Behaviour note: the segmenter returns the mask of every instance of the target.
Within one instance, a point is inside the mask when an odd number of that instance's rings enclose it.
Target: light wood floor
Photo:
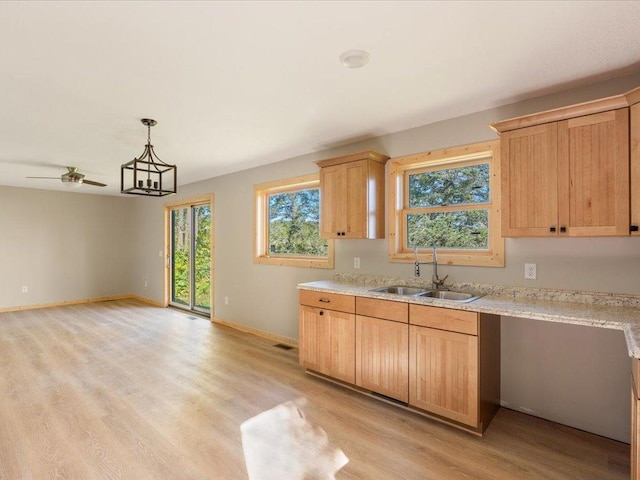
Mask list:
[[[351,461],[337,474],[338,479],[456,480],[461,479],[553,479],[600,480],[629,478],[629,446],[502,408],[482,439],[304,374],[297,364],[297,350],[286,351],[273,347],[274,342],[212,324],[205,320],[168,309],[153,308],[133,301],[114,301],[100,303],[0,314],[0,480],[47,479],[118,479],[147,480],[246,479],[239,426],[242,422],[285,401],[306,397],[305,415],[326,431],[331,442],[340,447]]]

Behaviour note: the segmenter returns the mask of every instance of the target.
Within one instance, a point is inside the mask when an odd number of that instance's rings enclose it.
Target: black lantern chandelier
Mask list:
[[[177,167],[174,165],[169,165],[158,158],[150,141],[150,128],[158,123],[152,119],[141,119],[141,121],[148,129],[148,140],[142,155],[121,166],[121,193],[128,194],[160,197],[177,193]]]

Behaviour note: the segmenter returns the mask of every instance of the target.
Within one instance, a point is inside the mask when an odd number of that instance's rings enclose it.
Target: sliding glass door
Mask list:
[[[211,208],[210,204],[195,205],[174,207],[170,211],[171,244],[170,249],[170,276],[171,287],[170,305],[202,313],[209,314],[211,309]]]

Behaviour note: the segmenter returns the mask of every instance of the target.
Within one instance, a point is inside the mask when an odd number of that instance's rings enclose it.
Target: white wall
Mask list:
[[[0,309],[24,305],[35,305],[127,294],[131,291],[130,272],[131,267],[130,242],[130,217],[127,199],[88,194],[60,192],[10,187],[0,187],[0,272]],[[22,286],[28,286],[28,293],[22,293]]]
[[[301,282],[332,278],[334,271],[252,264],[253,209],[252,204],[252,186],[257,183],[317,172],[313,161],[371,148],[394,157],[497,138],[487,125],[494,121],[621,93],[640,85],[640,73],[458,118],[401,132],[381,136],[221,177],[209,179],[180,188],[178,199],[211,192],[215,193],[215,317],[293,338],[298,337],[296,285]],[[503,322],[502,379],[503,401],[513,409],[521,409],[593,432],[625,441],[629,441],[628,359],[622,332],[548,324],[532,321],[505,318]],[[640,294],[640,238],[548,239],[508,239],[506,243],[506,268],[442,267],[442,274],[449,274],[452,281],[461,281],[636,294]],[[161,279],[163,265],[157,256],[162,230],[162,202],[139,199],[134,220],[139,241],[155,246],[135,256],[133,292],[159,300],[163,299],[161,288],[145,289],[139,271]],[[357,272],[411,277],[411,265],[387,262],[387,240],[337,240],[335,271],[353,271],[353,256],[361,257],[361,267]],[[525,281],[523,275],[524,262],[538,264],[538,281]],[[552,397],[575,400],[567,409],[567,401],[549,402]],[[223,298],[228,296],[229,304],[224,306]],[[575,364],[589,367],[580,369]]]
[[[0,219],[3,231],[0,241],[3,274],[0,283],[0,307],[124,293],[132,293],[158,301],[163,301],[164,259],[158,256],[164,242],[163,211],[164,199],[84,196],[85,202],[75,200],[77,194],[28,191],[2,187],[0,191]],[[348,145],[332,146],[319,152],[180,187],[178,196],[170,197],[170,203],[200,194],[214,193],[215,269],[214,313],[217,318],[297,339],[297,283],[333,278],[334,270],[257,265],[252,262],[253,211],[252,185],[319,171],[312,161],[371,148],[394,157],[492,139],[497,136],[487,127],[490,122],[623,92],[640,85],[640,74],[616,79],[396,133],[380,136]],[[622,333],[583,327],[568,328],[534,321],[503,319],[502,378],[503,401],[516,409],[529,409],[542,416],[617,439],[629,441],[628,360]],[[441,267],[452,281],[461,281],[640,294],[640,237],[629,238],[559,239],[509,239],[506,243],[506,268]],[[335,271],[353,271],[353,256],[361,257],[361,273],[411,277],[411,265],[387,262],[387,240],[337,240]],[[538,281],[523,281],[524,262],[538,263]],[[549,402],[550,395],[577,400],[569,410],[558,402]],[[25,284],[31,286],[29,296],[23,296],[18,289]],[[591,361],[589,368],[574,368],[572,361],[580,363]],[[82,221],[72,220],[70,213],[77,214]],[[77,265],[68,262],[75,254]],[[600,421],[592,422],[594,412]]]

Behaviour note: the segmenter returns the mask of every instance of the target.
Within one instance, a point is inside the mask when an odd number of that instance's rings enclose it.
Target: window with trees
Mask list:
[[[416,248],[421,262],[431,261],[433,246],[438,248],[440,262],[455,265],[504,266],[504,240],[500,237],[499,142],[494,141],[397,158],[389,162],[390,185],[389,232],[389,256],[391,261],[414,262]]]
[[[254,263],[323,268],[334,268],[333,240],[321,239],[319,233],[320,205],[319,174],[311,175],[255,185],[254,190],[255,227],[254,250]]]

